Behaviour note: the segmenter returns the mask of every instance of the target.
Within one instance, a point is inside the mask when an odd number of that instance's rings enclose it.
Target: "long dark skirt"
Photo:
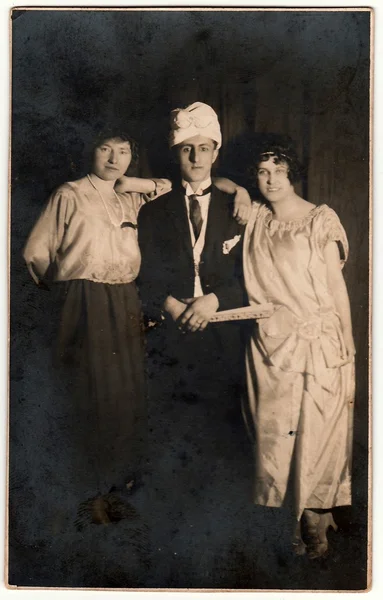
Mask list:
[[[77,477],[93,492],[106,493],[113,487],[122,490],[126,482],[137,477],[146,460],[146,440],[147,416],[144,359],[144,337],[141,319],[141,307],[135,283],[112,285],[81,280],[74,280],[59,285],[63,300],[57,346],[57,358],[66,379],[66,386],[69,391],[70,413],[72,417],[72,438],[75,450],[75,466]]]

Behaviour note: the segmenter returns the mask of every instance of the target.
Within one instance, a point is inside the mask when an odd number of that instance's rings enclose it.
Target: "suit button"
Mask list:
[[[210,288],[210,284],[206,284],[205,286],[206,288]]]

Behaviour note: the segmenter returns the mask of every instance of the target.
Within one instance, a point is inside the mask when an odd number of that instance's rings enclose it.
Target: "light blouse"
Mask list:
[[[26,244],[23,255],[33,279],[38,283],[49,274],[49,280],[62,281],[80,279],[111,284],[129,283],[135,280],[140,268],[141,258],[137,236],[137,216],[140,208],[148,197],[138,193],[118,193],[113,200],[102,198],[86,177],[79,180],[63,184],[54,191],[30,235]],[[121,227],[123,221],[130,225]]]

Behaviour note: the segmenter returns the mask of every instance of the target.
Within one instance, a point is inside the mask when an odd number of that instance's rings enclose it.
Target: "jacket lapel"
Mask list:
[[[213,253],[217,238],[222,230],[226,227],[227,217],[227,203],[226,198],[222,198],[221,192],[213,185],[211,194],[211,198],[209,207],[205,241],[203,253],[204,259],[207,259],[209,255]]]

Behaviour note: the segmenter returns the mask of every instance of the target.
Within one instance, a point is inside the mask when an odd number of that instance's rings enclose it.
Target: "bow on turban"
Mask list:
[[[177,108],[171,112],[171,130],[169,138],[169,143],[170,147],[181,143],[185,140],[197,135],[201,135],[213,139],[217,144],[217,148],[220,148],[222,141],[222,137],[219,123],[217,115],[213,109],[208,105],[200,102],[196,102],[183,109]]]

